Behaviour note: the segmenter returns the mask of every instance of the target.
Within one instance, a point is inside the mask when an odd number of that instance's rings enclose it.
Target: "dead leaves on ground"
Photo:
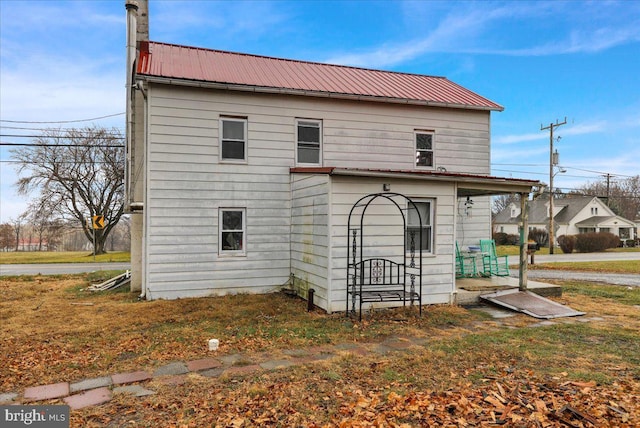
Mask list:
[[[474,387],[470,384],[443,392],[426,391],[401,394],[392,391],[383,396],[379,393],[369,393],[365,395],[359,390],[352,393],[351,399],[342,405],[340,411],[344,417],[336,424],[342,428],[372,426],[393,426],[397,427],[436,426],[474,427],[481,426],[538,427],[600,427],[605,426],[630,427],[640,420],[640,400],[637,381],[633,385],[616,383],[610,389],[597,388],[594,382],[567,382],[561,383],[509,377],[499,381],[494,381],[480,387]]]

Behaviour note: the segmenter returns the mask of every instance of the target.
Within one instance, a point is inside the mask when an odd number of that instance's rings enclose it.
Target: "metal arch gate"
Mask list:
[[[422,312],[422,263],[423,233],[424,227],[421,214],[416,204],[408,197],[402,194],[389,192],[368,194],[358,200],[351,208],[348,219],[347,248],[347,254],[346,315],[349,316],[351,303],[351,314],[355,314],[357,301],[359,305],[359,319],[362,319],[362,308],[364,303],[387,302],[401,302],[405,307],[408,300],[411,304],[418,303],[420,316]],[[397,258],[403,262],[398,262],[385,258],[364,258],[364,234],[366,212],[372,203],[379,199],[386,200],[390,202],[397,208],[402,219],[403,241],[403,256]],[[412,206],[419,218],[417,256],[415,230],[411,230],[407,236],[407,217],[404,212]],[[396,199],[407,204],[407,209],[402,208]],[[352,222],[359,214],[359,221]],[[362,209],[358,215],[357,209]],[[407,249],[407,237],[409,242]]]

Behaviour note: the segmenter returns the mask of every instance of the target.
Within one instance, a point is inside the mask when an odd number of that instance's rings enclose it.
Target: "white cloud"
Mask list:
[[[594,3],[588,6],[593,9],[591,14],[574,14],[565,21],[559,20],[560,24],[567,27],[568,31],[564,37],[539,45],[509,48],[502,48],[497,45],[506,41],[492,40],[493,27],[508,24],[521,18],[546,19],[551,15],[561,16],[572,11],[563,9],[572,3],[552,2],[520,3],[512,2],[494,8],[493,3],[472,3],[471,7],[455,7],[450,15],[440,21],[439,25],[425,37],[398,42],[390,42],[363,52],[329,56],[324,62],[376,68],[393,66],[430,53],[447,53],[516,56],[542,56],[583,53],[595,53],[621,45],[640,41],[640,19],[633,8],[628,19],[623,22],[613,20],[601,25],[597,28],[592,28],[593,14],[605,15],[604,10],[610,6]],[[533,35],[523,40],[539,40],[541,35],[533,30]],[[586,27],[578,30],[573,27]]]
[[[557,136],[569,136],[582,135],[605,132],[607,129],[607,122],[603,120],[591,123],[574,125],[567,124],[566,127],[559,128],[555,131]],[[549,140],[549,131],[542,131],[533,133],[505,135],[493,137],[492,140],[493,144],[503,145],[520,143],[532,141],[545,140]]]
[[[540,133],[535,133],[519,134],[511,135],[499,136],[492,138],[492,143],[497,144],[511,144],[529,141],[532,141],[545,139],[545,134]]]

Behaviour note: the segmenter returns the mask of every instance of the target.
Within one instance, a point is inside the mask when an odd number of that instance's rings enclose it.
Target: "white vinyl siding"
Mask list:
[[[297,118],[321,118],[321,163],[326,166],[379,169],[415,169],[415,129],[433,129],[437,136],[437,156],[434,167],[443,166],[450,172],[489,174],[489,112],[279,95],[268,95],[151,84],[148,93],[148,131],[147,138],[144,260],[147,295],[148,299],[222,295],[232,293],[260,293],[278,290],[296,272],[315,288],[318,305],[329,311],[344,310],[346,246],[346,215],[356,199],[369,193],[381,192],[383,180],[365,178],[330,177],[328,185],[312,181],[301,182],[294,199],[291,169],[297,162]],[[425,280],[426,303],[443,303],[449,301],[453,278],[454,194],[454,185],[445,184],[431,185],[421,181],[402,181],[402,185],[391,179],[392,190],[412,197],[436,199],[434,250],[423,262],[429,272]],[[220,230],[220,208],[241,207],[245,209],[245,257],[225,257],[219,248]],[[248,147],[244,163],[221,160],[222,119],[242,120],[247,116],[245,137]],[[489,204],[478,204],[477,198],[471,225],[464,224],[464,236],[490,237]],[[335,182],[339,183],[340,192],[334,195]],[[487,214],[481,223],[483,209]]]
[[[291,271],[294,276],[294,286],[298,295],[306,299],[309,288],[315,289],[314,303],[321,307],[326,308],[328,304],[329,284],[328,270],[330,237],[329,230],[329,187],[329,175],[316,175],[294,174],[291,176],[292,196],[291,223]]]

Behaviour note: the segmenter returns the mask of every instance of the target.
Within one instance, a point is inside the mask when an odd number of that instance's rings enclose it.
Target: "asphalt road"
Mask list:
[[[105,270],[125,270],[130,269],[130,262],[125,263],[75,263],[41,264],[4,264],[0,265],[0,276],[25,275],[32,275],[41,274],[45,275],[60,274],[81,273]]]
[[[623,261],[628,260],[638,260],[640,263],[640,252],[618,252],[596,253],[579,253],[565,254],[543,255],[534,255],[535,263],[566,262],[580,262],[603,261],[608,261],[619,260]],[[513,257],[513,260],[517,260],[517,256],[513,256],[509,256],[509,260],[511,263]]]
[[[528,269],[528,278],[535,280],[553,279],[589,281],[628,286],[640,287],[640,275],[628,274],[618,274],[578,271],[550,270],[546,270]],[[609,253],[577,253],[569,254],[535,255],[535,264],[559,262],[580,262],[603,261],[615,261],[619,260],[630,261],[637,260],[640,267],[640,252],[626,252],[624,253],[613,252]]]

